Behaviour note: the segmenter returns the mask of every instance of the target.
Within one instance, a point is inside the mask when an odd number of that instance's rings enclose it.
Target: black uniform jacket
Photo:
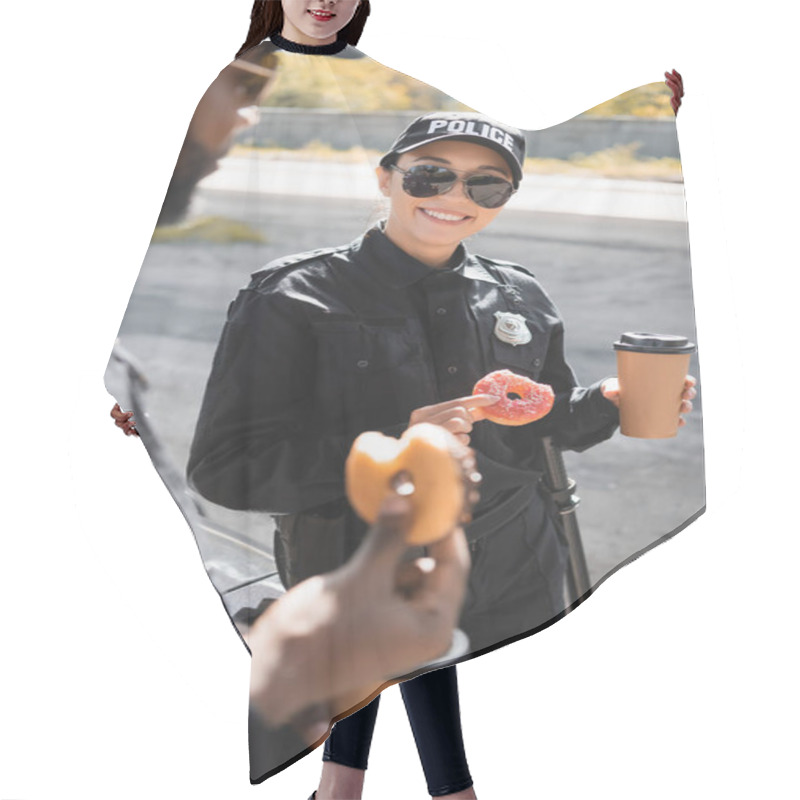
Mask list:
[[[523,266],[470,254],[461,244],[445,269],[433,269],[405,253],[387,238],[381,222],[349,245],[309,252],[270,262],[231,303],[206,389],[188,465],[189,480],[205,498],[229,508],[267,511],[292,517],[282,519],[286,533],[299,515],[322,520],[346,516],[349,542],[332,560],[347,558],[365,531],[346,507],[342,467],[354,438],[365,430],[379,430],[399,437],[414,409],[470,394],[475,383],[488,372],[505,368],[552,386],[557,400],[549,416],[523,427],[506,427],[481,420],[470,435],[484,480],[473,523],[465,529],[470,540],[485,536],[528,501],[542,470],[540,437],[550,434],[561,447],[582,450],[611,436],[618,423],[618,410],[602,396],[599,383],[582,389],[564,358],[564,326],[554,305],[534,277]],[[509,344],[495,335],[496,311],[523,316],[532,335],[527,344]],[[338,565],[323,561],[301,570],[303,576]]]

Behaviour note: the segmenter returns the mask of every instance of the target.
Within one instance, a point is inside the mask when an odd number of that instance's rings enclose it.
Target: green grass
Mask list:
[[[249,242],[263,243],[267,240],[261,233],[245,223],[237,220],[219,216],[202,216],[180,224],[157,227],[152,238],[152,242],[195,242],[200,241],[222,243],[250,241]]]

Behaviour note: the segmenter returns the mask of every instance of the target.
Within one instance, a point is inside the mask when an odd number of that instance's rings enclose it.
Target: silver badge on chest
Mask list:
[[[532,335],[524,317],[519,314],[499,311],[494,314],[496,321],[494,329],[494,335],[501,341],[515,346],[529,343],[532,339]]]

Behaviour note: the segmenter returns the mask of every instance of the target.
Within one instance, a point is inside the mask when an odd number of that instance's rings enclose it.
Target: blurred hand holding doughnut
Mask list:
[[[427,547],[427,556],[410,563],[402,560],[408,546],[406,537],[414,516],[411,499],[390,493],[383,502],[375,524],[351,560],[333,572],[313,577],[295,586],[256,621],[246,638],[253,657],[250,693],[251,703],[269,724],[279,726],[301,717],[304,709],[323,703],[325,720],[347,710],[389,684],[392,677],[406,673],[444,653],[450,645],[465,594],[470,555],[464,534],[454,521],[448,535]],[[318,728],[305,732],[307,741],[314,742],[327,732]]]
[[[419,423],[408,428],[398,440],[374,431],[362,433],[354,442],[345,465],[346,494],[355,511],[368,522],[373,523],[386,496],[394,492],[409,498],[413,511],[413,522],[407,533],[407,544],[426,545],[446,535],[456,523],[468,521],[470,508],[477,499],[477,486],[480,480],[472,452],[443,426],[427,423]]]

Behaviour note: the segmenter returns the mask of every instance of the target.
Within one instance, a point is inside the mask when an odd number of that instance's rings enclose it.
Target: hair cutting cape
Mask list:
[[[468,314],[425,318],[425,301],[404,301],[408,286],[392,285],[393,316],[370,305],[346,309],[348,268],[332,277],[330,249],[360,242],[369,279],[387,269],[402,283],[407,258],[381,232],[386,209],[374,173],[379,159],[409,122],[428,111],[469,109],[437,90],[376,63],[351,46],[329,55],[285,51],[266,40],[224,69],[197,106],[105,375],[106,386],[125,409],[131,409],[154,465],[191,526],[207,573],[234,625],[241,633],[297,580],[346,561],[364,530],[346,503],[342,467],[351,441],[365,429],[400,433],[412,408],[469,393],[478,370],[507,368],[534,376],[549,368],[566,403],[592,393],[601,417],[590,431],[571,438],[567,422],[557,429],[495,428],[487,445],[490,422],[477,423],[471,445],[477,450],[485,484],[470,538],[474,565],[490,578],[491,587],[474,586],[489,624],[462,623],[444,660],[461,661],[539,630],[567,613],[616,569],[685,527],[705,509],[701,404],[674,438],[629,438],[618,433],[614,411],[598,394],[600,380],[618,373],[613,345],[624,331],[658,331],[696,340],[684,196],[674,117],[665,85],[650,83],[550,129],[526,132],[528,158],[520,190],[487,228],[465,244],[468,253],[485,257],[489,276],[461,286]],[[312,749],[295,728],[264,727],[251,735],[251,779],[258,782]],[[574,487],[550,497],[540,486],[549,481],[543,436],[561,450],[581,498],[579,538],[569,509]],[[520,313],[533,339],[518,346],[497,335],[494,316]],[[436,363],[449,336],[462,341],[461,361]],[[524,583],[549,597],[542,610],[527,603]],[[235,123],[239,108],[260,102],[247,127]],[[496,511],[494,523],[480,527],[481,516]],[[473,285],[482,291],[480,303],[469,300]],[[422,388],[422,369],[435,376]],[[694,354],[689,373],[700,375]],[[318,393],[329,399],[321,413]]]

